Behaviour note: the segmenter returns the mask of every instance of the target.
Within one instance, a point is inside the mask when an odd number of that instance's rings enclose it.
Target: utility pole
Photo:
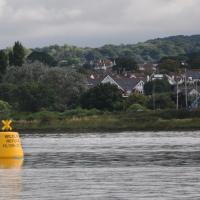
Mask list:
[[[185,67],[185,98],[186,110],[188,107],[188,100],[187,87],[187,71]]]
[[[196,101],[198,97],[198,88],[197,81],[195,81],[196,89]],[[196,105],[196,108],[198,108],[198,102]]]
[[[154,112],[156,108],[155,101],[155,81],[153,79],[153,95],[152,93],[153,99],[153,106]]]
[[[177,97],[176,104],[177,102],[176,106],[176,110],[180,109],[179,108],[179,93],[178,89],[179,91],[178,84],[178,79],[176,82],[176,87]]]

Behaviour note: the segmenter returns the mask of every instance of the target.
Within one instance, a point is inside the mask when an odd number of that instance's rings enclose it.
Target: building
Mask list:
[[[158,64],[144,63],[142,64],[138,64],[138,68],[140,72],[141,71],[144,72],[148,74],[153,74],[151,73],[156,72]]]
[[[200,82],[200,70],[187,70],[186,73],[187,81],[191,83]]]
[[[131,77],[133,78],[123,76],[115,75],[114,75],[109,74],[102,77],[91,75],[88,79],[88,85],[89,87],[93,87],[97,85],[103,83],[101,84],[109,83],[115,85],[121,90],[123,91],[123,96],[125,97],[129,96],[133,93],[145,94],[144,93],[144,88],[145,80],[143,79],[137,78]]]
[[[103,59],[105,60],[98,60],[95,62],[94,63],[94,69],[97,70],[106,70],[113,67],[115,64],[115,60],[113,63],[112,61],[108,59]]]

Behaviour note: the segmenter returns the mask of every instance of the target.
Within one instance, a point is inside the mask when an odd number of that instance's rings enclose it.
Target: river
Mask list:
[[[73,134],[40,134],[22,135],[22,142],[25,154],[25,159],[21,169],[0,169],[0,199],[3,200],[68,200],[196,200],[200,199],[200,132],[160,132],[156,133],[150,132],[123,132],[125,133]]]

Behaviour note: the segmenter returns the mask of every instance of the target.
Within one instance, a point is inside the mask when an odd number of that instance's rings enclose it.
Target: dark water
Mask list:
[[[128,133],[88,134],[59,134],[27,135],[22,136],[22,140],[25,153],[25,159],[23,167],[19,170],[15,169],[11,170],[0,169],[0,200],[27,200],[31,199],[46,200],[148,200],[196,200],[200,199],[200,132],[172,132],[166,133],[162,132],[158,133],[126,132]]]

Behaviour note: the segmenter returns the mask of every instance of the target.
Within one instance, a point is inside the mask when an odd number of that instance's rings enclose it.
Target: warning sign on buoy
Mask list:
[[[18,133],[16,132],[11,132],[12,128],[11,125],[12,121],[10,120],[2,120],[3,125],[2,130],[2,132],[0,132],[0,159],[3,158],[17,158],[19,159],[24,157],[24,155],[22,147],[20,138]]]

